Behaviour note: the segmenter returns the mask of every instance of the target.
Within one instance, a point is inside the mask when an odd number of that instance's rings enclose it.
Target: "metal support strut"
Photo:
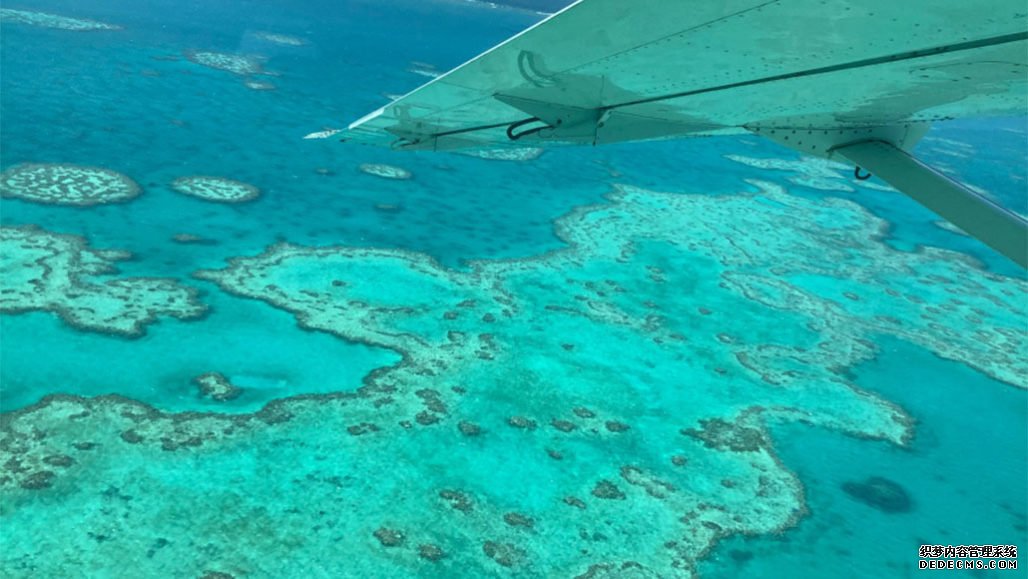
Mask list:
[[[884,141],[866,141],[836,148],[833,152],[872,172],[911,198],[1010,259],[1023,268],[1028,269],[1028,221],[970,190],[963,185],[930,168],[900,149]]]

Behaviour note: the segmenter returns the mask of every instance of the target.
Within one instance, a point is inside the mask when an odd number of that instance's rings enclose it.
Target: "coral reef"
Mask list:
[[[525,551],[510,543],[502,543],[494,541],[485,541],[481,547],[486,556],[492,559],[498,564],[504,567],[513,567],[522,563],[526,555]]]
[[[304,136],[303,139],[324,139],[329,138],[341,132],[344,129],[336,129],[328,128],[320,131],[310,133]]]
[[[252,90],[261,91],[269,91],[276,90],[276,86],[270,82],[262,81],[250,80],[246,80],[243,85]]]
[[[701,429],[683,429],[682,434],[695,438],[703,443],[706,447],[717,450],[737,452],[755,452],[768,447],[769,443],[760,430],[737,425],[721,419],[700,420]]]
[[[261,40],[275,44],[285,46],[299,47],[307,44],[307,41],[301,38],[280,33],[266,32],[261,31],[254,34],[255,37]]]
[[[184,55],[189,61],[206,67],[229,72],[238,75],[245,76],[263,74],[263,58],[256,56],[224,53],[211,51],[185,51]]]
[[[970,157],[976,152],[974,146],[966,143],[942,137],[934,136],[925,136],[921,142],[928,146],[930,151],[943,154],[949,156],[961,158],[966,158]]]
[[[544,149],[533,147],[520,147],[517,148],[484,149],[480,150],[462,151],[461,154],[474,157],[491,160],[512,161],[530,161],[539,158],[544,153]]]
[[[592,495],[601,499],[625,499],[626,495],[612,482],[608,480],[600,480],[591,492]]]
[[[0,8],[0,22],[9,23],[18,23],[47,28],[76,31],[120,30],[122,27],[93,20],[67,17],[45,13],[5,8]]]
[[[401,213],[403,210],[403,206],[399,204],[383,203],[377,203],[373,205],[374,209],[380,213],[391,214]]]
[[[172,236],[172,241],[181,244],[204,245],[215,245],[219,242],[215,240],[203,237],[198,235],[187,233],[179,233]]]
[[[202,396],[220,402],[233,400],[242,394],[242,389],[235,386],[222,374],[215,372],[209,372],[193,378],[198,387],[201,395]]]
[[[189,319],[200,317],[205,313],[205,307],[198,302],[195,290],[185,287],[170,279],[152,278],[102,278],[115,273],[114,263],[131,257],[125,252],[89,249],[84,239],[75,236],[52,233],[33,226],[0,228],[0,312],[9,314],[31,311],[48,311],[57,314],[67,323],[79,329],[135,337],[143,335],[145,326],[156,321],[161,316]]]
[[[401,180],[407,180],[412,178],[411,172],[405,169],[391,165],[381,164],[362,164],[358,167],[361,172],[383,178]]]
[[[256,199],[260,194],[259,189],[249,184],[225,178],[206,176],[190,176],[175,179],[170,186],[177,192],[213,202],[230,203],[241,203]]]
[[[132,179],[119,173],[102,168],[60,164],[21,164],[8,169],[0,174],[0,195],[46,204],[85,206],[128,201],[140,194],[140,188]]]
[[[423,544],[418,546],[419,556],[430,561],[438,561],[446,556],[444,551],[439,546],[431,544]]]
[[[406,70],[414,74],[427,77],[431,79],[437,78],[443,74],[439,72],[434,65],[424,62],[412,61],[409,68]]]
[[[400,531],[383,527],[376,530],[374,533],[375,538],[385,547],[394,547],[402,545],[405,540],[405,535]]]
[[[907,446],[914,424],[901,408],[853,385],[847,371],[876,355],[875,336],[894,336],[1018,386],[1024,384],[1028,365],[1023,359],[1026,281],[989,274],[965,256],[929,247],[902,253],[882,242],[886,224],[855,204],[840,199],[795,197],[768,183],[753,181],[751,193],[723,196],[666,194],[621,185],[605,204],[575,210],[554,225],[566,247],[532,258],[472,262],[460,269],[448,269],[426,255],[393,249],[273,245],[257,256],[234,258],[223,268],[195,273],[226,291],[291,313],[302,328],[400,353],[399,363],[370,373],[355,392],[279,398],[253,414],[164,413],[124,398],[53,396],[0,420],[0,488],[13,498],[3,507],[6,523],[30,530],[5,545],[5,561],[14,566],[83,557],[94,563],[115,552],[132,565],[193,577],[213,568],[282,577],[289,562],[248,556],[289,545],[291,557],[316,562],[310,573],[333,574],[325,551],[356,575],[439,573],[445,576],[694,576],[695,564],[728,535],[781,533],[807,513],[801,482],[777,458],[767,422],[798,422]],[[206,557],[198,562],[193,542],[168,542],[151,561],[136,529],[173,537],[184,519],[203,530]],[[34,522],[25,504],[44,498],[61,516],[47,524]],[[119,499],[166,492],[158,505]],[[871,489],[889,502],[890,487],[872,482]],[[84,531],[113,537],[98,546]]]
[[[796,161],[768,158],[755,158],[731,154],[724,157],[729,160],[756,168],[786,171],[796,173],[788,178],[788,182],[823,191],[837,191],[850,192],[854,191],[840,172],[850,168],[841,163],[813,157],[804,157]]]

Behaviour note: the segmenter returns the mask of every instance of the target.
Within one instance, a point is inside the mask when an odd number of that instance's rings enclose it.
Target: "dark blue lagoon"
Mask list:
[[[23,0],[0,10],[0,577],[303,577],[918,577],[921,545],[1028,547],[1028,282],[1022,269],[878,179],[855,180],[852,165],[806,156],[752,134],[572,148],[526,145],[450,152],[398,151],[338,141],[347,124],[542,20],[562,5],[536,0],[498,4],[453,0],[231,1]],[[1028,109],[1019,116],[937,122],[915,148],[920,159],[1014,212],[1028,215]],[[949,573],[1011,577],[1023,572],[974,569]]]

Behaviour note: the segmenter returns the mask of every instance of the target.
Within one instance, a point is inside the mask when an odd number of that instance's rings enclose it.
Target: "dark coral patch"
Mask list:
[[[913,501],[908,492],[899,484],[894,481],[878,476],[872,476],[862,482],[847,481],[841,485],[842,490],[854,499],[883,512],[892,514],[910,512],[913,508]]]
[[[419,556],[423,559],[431,561],[438,561],[446,556],[445,552],[438,546],[433,544],[423,544],[418,547]]]
[[[616,433],[621,433],[626,431],[630,429],[629,425],[616,421],[608,421],[605,423],[605,427],[608,431]]]
[[[30,490],[39,490],[49,488],[52,484],[56,474],[51,471],[44,470],[32,474],[22,480],[20,484],[21,487]]]
[[[600,480],[595,486],[591,493],[598,498],[605,499],[611,499],[622,500],[626,498],[625,493],[620,490],[615,484],[607,480]]]
[[[532,528],[534,525],[534,519],[525,515],[515,512],[510,512],[503,515],[504,522],[511,526],[517,527]]]
[[[525,556],[525,551],[510,543],[502,543],[494,541],[486,541],[483,545],[483,552],[501,566],[508,567],[512,567],[521,562]]]
[[[737,563],[741,564],[746,562],[752,559],[754,555],[751,551],[742,550],[734,549],[729,552],[730,557]]]
[[[229,401],[239,397],[244,390],[232,384],[223,374],[216,372],[208,372],[194,378],[193,382],[198,386],[201,396],[205,397],[218,402]]]
[[[453,509],[466,513],[470,513],[473,509],[473,503],[470,497],[460,491],[445,489],[439,492],[439,496],[448,502]]]
[[[508,424],[513,427],[523,429],[534,430],[537,425],[536,421],[526,417],[520,416],[513,416],[508,419]]]
[[[364,422],[347,427],[347,432],[354,436],[358,436],[379,431],[380,429],[378,426],[372,423]]]
[[[423,402],[427,410],[440,414],[447,414],[448,409],[445,403],[441,400],[439,392],[426,388],[417,390],[415,393]]]
[[[416,415],[415,420],[420,424],[424,426],[432,425],[438,423],[440,419],[437,415],[431,413],[426,411],[421,411]]]
[[[565,420],[557,419],[553,419],[550,424],[556,429],[562,432],[571,432],[576,428],[575,424],[569,421]]]
[[[672,484],[644,471],[637,467],[633,466],[621,466],[620,473],[623,479],[628,483],[642,487],[649,495],[655,498],[664,499],[668,497],[671,493],[677,492],[676,487]]]
[[[563,499],[564,503],[577,508],[584,509],[586,508],[586,503],[580,499],[576,497],[572,496],[568,496]]]
[[[143,437],[133,430],[128,430],[121,433],[120,437],[126,442],[133,444],[137,444],[143,441]]]
[[[708,448],[721,451],[728,450],[735,452],[754,452],[764,449],[769,446],[762,432],[755,428],[742,426],[716,418],[700,421],[701,429],[683,429],[681,433],[701,441]]]
[[[482,428],[478,425],[474,423],[467,421],[460,421],[458,424],[458,428],[461,433],[466,436],[479,436],[482,432]]]
[[[64,467],[70,467],[74,463],[74,459],[69,456],[61,454],[57,454],[55,455],[50,455],[43,458],[43,462],[51,466]]]
[[[405,535],[401,531],[383,527],[374,531],[373,535],[384,547],[393,547],[402,545],[405,539]]]
[[[577,407],[573,409],[573,413],[580,418],[592,418],[596,416],[595,412],[585,407]]]

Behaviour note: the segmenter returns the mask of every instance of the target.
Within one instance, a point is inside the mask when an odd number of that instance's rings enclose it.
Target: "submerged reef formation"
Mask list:
[[[226,71],[243,76],[263,74],[263,58],[256,56],[225,53],[210,51],[187,51],[183,54],[191,62],[214,69]]]
[[[261,91],[269,91],[276,90],[276,86],[271,83],[263,81],[248,80],[244,82],[244,86],[252,90]]]
[[[325,130],[310,133],[304,136],[303,139],[324,139],[329,138],[343,131],[339,129],[326,128]]]
[[[1017,385],[1025,384],[1025,281],[988,274],[966,256],[929,247],[907,254],[882,243],[887,224],[847,200],[798,198],[769,183],[753,181],[750,193],[728,196],[678,195],[620,186],[605,204],[579,209],[557,221],[555,231],[568,246],[534,258],[471,262],[461,270],[448,269],[426,255],[393,249],[273,245],[257,256],[232,259],[223,269],[199,271],[195,277],[292,314],[302,328],[401,353],[402,361],[370,373],[356,391],[279,399],[253,414],[164,413],[125,398],[52,396],[0,420],[0,487],[10,499],[1,506],[6,524],[19,529],[0,554],[6,567],[54,576],[63,562],[105,566],[112,560],[148,572],[198,577],[208,570],[236,575],[289,576],[295,560],[308,561],[304,574],[323,576],[693,577],[696,564],[722,536],[781,533],[807,512],[802,484],[777,458],[767,422],[796,421],[900,445],[908,445],[914,425],[904,410],[852,384],[847,369],[876,355],[875,335],[893,335]],[[889,487],[872,483],[872,492],[890,504]],[[44,502],[52,516],[42,523],[35,506]],[[205,530],[201,538],[182,533],[182,528]]]
[[[190,176],[175,179],[170,186],[177,192],[202,199],[208,201],[224,203],[240,203],[256,199],[260,194],[260,190],[249,184],[225,178],[206,176]]]
[[[439,72],[433,64],[423,62],[412,61],[408,69],[408,72],[433,79],[439,77],[442,73]]]
[[[10,168],[0,174],[0,196],[20,199],[47,204],[85,206],[128,201],[139,195],[141,189],[133,180],[126,176],[111,170],[95,167],[60,164],[21,164]]]
[[[403,211],[403,205],[395,203],[375,203],[373,207],[375,211],[386,214],[395,214],[399,213]]]
[[[176,243],[183,244],[206,245],[215,245],[218,243],[216,240],[203,237],[195,234],[187,233],[179,233],[172,236],[172,240]]]
[[[758,158],[729,154],[724,158],[752,167],[766,169],[788,171],[797,173],[786,180],[792,183],[823,191],[837,191],[850,192],[854,191],[839,172],[850,169],[847,165],[837,162],[815,157],[804,157],[799,160],[788,160],[769,158]]]
[[[922,142],[927,145],[931,151],[949,156],[961,158],[968,158],[973,156],[976,151],[974,146],[960,141],[936,136],[927,136],[923,138]]]
[[[254,36],[259,39],[271,43],[280,45],[297,47],[306,45],[307,41],[301,38],[289,35],[279,33],[267,32],[257,32]]]
[[[0,8],[0,23],[18,23],[47,28],[75,31],[120,30],[122,27],[93,20],[67,17],[45,13],[4,8]]]
[[[535,147],[521,147],[519,148],[509,148],[487,149],[467,151],[461,152],[461,154],[491,160],[514,161],[530,161],[538,158],[544,153],[544,149]]]
[[[127,278],[97,279],[115,273],[114,262],[131,258],[130,254],[119,251],[90,249],[81,237],[53,233],[33,226],[0,228],[0,312],[7,314],[31,311],[48,311],[57,314],[67,323],[79,329],[137,338],[144,334],[146,325],[154,322],[161,316],[189,319],[200,317],[205,313],[205,307],[197,301],[196,291],[170,279],[154,278]]]
[[[364,173],[388,179],[403,180],[408,180],[412,178],[412,173],[405,169],[391,165],[381,164],[361,164],[358,169]]]
[[[910,512],[913,508],[913,501],[905,489],[894,481],[878,476],[873,476],[862,482],[847,481],[841,485],[842,490],[855,499],[882,512],[893,514]]]
[[[242,394],[242,389],[234,385],[223,375],[217,372],[208,372],[193,379],[197,385],[201,396],[220,402],[233,400]]]

